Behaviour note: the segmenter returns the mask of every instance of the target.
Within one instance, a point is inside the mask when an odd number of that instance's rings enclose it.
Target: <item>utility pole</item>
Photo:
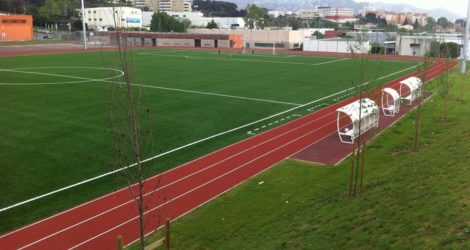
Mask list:
[[[461,73],[463,73],[463,75],[466,71],[466,61],[468,60],[467,55],[469,48],[469,39],[468,39],[470,27],[470,0],[469,1],[468,6],[467,17],[466,21],[464,34],[463,39],[463,47],[461,55]]]
[[[83,40],[83,45],[85,50],[87,50],[87,43],[86,30],[85,17],[85,13],[84,0],[81,0],[81,4],[82,18]]]

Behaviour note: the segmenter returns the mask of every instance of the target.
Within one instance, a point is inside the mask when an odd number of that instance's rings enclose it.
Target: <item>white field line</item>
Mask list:
[[[267,102],[272,103],[283,104],[287,105],[298,106],[302,105],[302,104],[272,100],[256,98],[238,96],[222,94],[207,92],[196,91],[190,90],[181,89],[165,87],[156,86],[139,84],[134,84],[132,85],[139,86],[148,88],[152,88],[165,90],[182,92],[198,94],[205,95],[217,96],[222,97],[226,97],[230,98],[247,100],[254,101]],[[120,83],[123,84],[125,83]]]
[[[253,54],[249,53],[241,54],[236,52],[232,52],[226,51],[224,53],[222,50],[220,56],[224,56],[225,57],[229,55],[229,54],[236,57],[254,57],[273,58],[288,58],[297,57],[297,55],[280,54],[272,55],[267,55]],[[216,52],[212,52],[209,54],[216,55],[220,55]]]
[[[245,53],[240,54],[236,51],[230,52],[232,51],[221,51],[221,55],[233,54],[231,55],[234,56],[241,56],[256,57],[277,58],[292,58],[296,57],[301,58],[316,58],[335,59],[339,57],[335,56],[325,56],[309,55],[295,54],[281,53],[273,55],[268,53],[263,52],[259,52],[254,54],[249,53],[248,51]],[[164,56],[165,54],[166,53],[142,52],[136,54],[141,55],[151,55],[153,54],[160,55]],[[204,52],[209,52],[207,51],[193,51],[185,50],[185,52],[201,52],[201,54]],[[404,63],[403,62],[405,61],[391,60],[385,60],[388,61],[395,61]],[[212,52],[209,54],[219,54],[216,52]],[[177,55],[172,55],[175,56]]]
[[[319,63],[315,64],[316,66],[321,65],[333,63],[343,61],[351,59],[349,58],[344,58],[336,60],[335,60]]]
[[[221,160],[197,171],[164,185],[159,187],[144,194],[144,197],[151,195],[158,191],[175,184],[199,173],[203,172],[216,166],[226,161],[253,149],[270,142],[293,131],[300,129],[328,116],[335,112],[331,112],[322,116],[296,127],[275,136],[269,139],[237,153]],[[120,204],[112,208],[79,222],[68,227],[60,230],[54,233],[19,248],[19,250],[26,248],[47,239],[59,234],[63,232],[87,222],[126,205],[134,202],[133,198],[128,201]]]
[[[235,61],[258,62],[265,63],[286,64],[301,65],[314,66],[318,66],[326,64],[333,63],[341,61],[350,60],[350,58],[343,58],[341,59],[324,62],[318,63],[306,63],[298,62],[278,61],[258,60],[249,59],[223,58],[212,57],[192,56],[184,56],[184,59],[185,58],[193,60],[205,60],[205,59],[221,61]]]
[[[17,69],[7,69],[9,70],[0,69],[0,71],[16,72],[21,73],[30,74],[45,75],[63,77],[75,79],[81,79],[81,81],[64,82],[48,83],[42,83],[14,84],[10,84],[0,83],[0,85],[19,85],[17,86],[26,85],[36,85],[59,84],[66,84],[84,82],[104,82],[121,84],[125,84],[124,82],[110,81],[110,80],[121,76],[125,73],[119,70],[121,74],[118,76],[102,79],[97,79],[67,75],[48,73],[37,72],[25,71]],[[140,84],[134,84],[132,85],[147,88],[160,89],[169,91],[173,91],[190,93],[204,95],[208,95],[228,98],[248,100],[253,101],[266,102],[280,104],[296,106],[300,106],[301,104],[272,100],[257,98],[230,95],[208,92],[196,91],[183,89],[164,87],[150,85]]]
[[[32,67],[30,68],[6,69],[0,69],[0,71],[7,72],[18,72],[26,74],[31,74],[51,76],[55,76],[67,78],[83,79],[79,81],[49,82],[41,83],[40,82],[32,83],[8,83],[0,82],[0,85],[19,86],[47,85],[71,84],[74,83],[93,82],[108,81],[120,77],[124,75],[123,71],[111,68],[89,67]],[[85,78],[72,76],[55,74],[51,73],[21,71],[26,69],[83,69],[92,69],[105,70],[114,71],[120,74],[115,76],[104,78]]]
[[[320,127],[292,140],[269,151],[239,166],[212,179],[211,180],[200,185],[163,203],[145,212],[144,215],[145,215],[170,203],[194,191],[228,175],[238,170],[255,161],[280,149],[287,146],[294,142],[299,140],[316,132],[331,124],[336,122],[334,119],[333,121],[323,125]],[[89,239],[71,247],[68,249],[74,249],[103,235],[130,222],[139,218],[139,215],[132,218],[99,234]]]
[[[186,52],[186,53],[191,51],[185,50],[169,50],[165,51],[161,51],[147,52],[142,52],[136,53],[140,55],[145,55],[160,54],[173,53]]]
[[[261,60],[248,59],[234,58],[229,58],[223,57],[225,58],[218,57],[196,56],[171,55],[165,54],[156,54],[153,56],[161,56],[172,57],[183,58],[191,60],[209,60],[224,61],[231,62],[229,61],[250,62],[266,63],[283,64],[299,65],[314,66],[319,66],[324,64],[337,62],[339,61],[350,60],[350,58],[343,58],[341,59],[324,62],[318,63],[309,63],[295,62],[283,61]],[[153,55],[151,54],[146,54],[149,55]]]
[[[142,163],[148,162],[153,160],[175,152],[192,146],[212,139],[223,135],[228,134],[253,125],[273,118],[287,113],[312,104],[319,102],[343,93],[353,90],[356,87],[352,87],[327,96],[326,96],[310,102],[269,116],[237,127],[232,129],[221,132],[213,135],[190,143],[170,150],[154,156],[144,159]],[[134,163],[127,166],[93,177],[52,191],[17,203],[11,205],[0,209],[0,213],[1,212],[26,204],[49,196],[93,181],[133,167],[138,164]],[[388,75],[387,77],[392,76],[411,69],[416,67],[419,65],[416,65],[396,72]],[[377,79],[372,81],[364,83],[363,86],[370,84],[372,82],[377,81]]]

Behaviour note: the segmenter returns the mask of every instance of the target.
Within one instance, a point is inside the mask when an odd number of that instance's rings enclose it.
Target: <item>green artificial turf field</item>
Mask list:
[[[270,128],[269,124],[281,118],[287,122],[298,116],[304,115],[320,107],[351,94],[352,82],[360,79],[358,59],[288,55],[223,53],[219,55],[212,51],[154,50],[134,50],[130,57],[136,81],[136,92],[141,93],[144,106],[152,110],[151,126],[153,143],[147,148],[145,157],[152,157],[219,133],[224,134],[191,146],[180,149],[149,162],[146,166],[148,175],[158,173]],[[0,137],[0,164],[2,168],[0,209],[20,202],[114,170],[113,142],[106,119],[110,113],[110,103],[114,102],[113,91],[121,80],[119,67],[114,66],[116,52],[90,52],[86,53],[0,57]],[[121,175],[117,174],[107,176],[94,181],[0,213],[0,233],[4,232],[122,187],[125,183]],[[364,81],[371,82],[370,86],[383,83],[416,70],[417,62],[385,61],[370,60]],[[290,112],[247,126],[245,125],[290,109]],[[311,102],[326,96],[332,96],[320,102]],[[241,126],[245,126],[229,133],[223,133]]]

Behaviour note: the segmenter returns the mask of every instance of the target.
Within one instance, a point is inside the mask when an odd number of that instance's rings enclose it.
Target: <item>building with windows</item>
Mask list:
[[[241,49],[243,45],[241,36],[232,34],[209,34],[187,33],[162,33],[138,32],[122,33],[119,35],[115,32],[110,32],[110,39],[112,43],[117,44],[118,39],[121,39],[121,42],[128,45],[137,46],[162,47],[184,47],[189,48],[193,47],[198,48],[226,48]]]
[[[245,23],[242,17],[204,17],[202,12],[175,12],[165,11],[168,15],[173,17],[182,19],[184,18],[190,21],[192,26],[199,27],[206,27],[209,22],[213,21],[217,24],[219,28],[228,29],[233,29],[244,28]],[[149,27],[151,22],[152,17],[155,12],[149,12],[143,11],[143,27]]]
[[[32,16],[28,15],[0,15],[0,42],[19,41],[27,41],[33,39],[33,21]]]
[[[300,48],[302,43],[305,36],[310,36],[316,29],[309,29],[291,30],[287,29],[279,30],[267,30],[269,29],[260,30],[252,29],[254,30],[246,29],[188,29],[188,33],[205,34],[226,34],[237,35],[241,36],[243,43],[243,48],[250,49],[254,48],[259,49],[272,49],[273,47],[277,49],[296,49]]]
[[[119,28],[142,28],[142,12],[139,8],[125,7],[99,7],[97,8],[85,8],[85,17],[84,19],[89,28],[98,29],[105,29],[110,27]]]
[[[137,8],[143,9],[147,5],[146,0],[132,0],[132,5]]]
[[[178,12],[190,12],[192,9],[190,0],[146,0],[146,4],[151,11],[162,11],[169,12],[167,11]]]

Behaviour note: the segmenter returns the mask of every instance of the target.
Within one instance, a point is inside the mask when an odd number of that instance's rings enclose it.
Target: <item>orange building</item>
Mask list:
[[[0,42],[13,41],[25,41],[33,39],[33,23],[32,16],[28,15],[0,15]]]

